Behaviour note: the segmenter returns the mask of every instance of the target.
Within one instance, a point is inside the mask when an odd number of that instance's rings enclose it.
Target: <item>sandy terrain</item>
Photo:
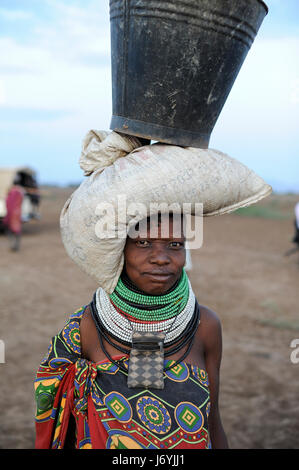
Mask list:
[[[293,364],[290,359],[292,340],[299,337],[298,303],[299,255],[284,256],[284,252],[292,246],[293,227],[292,212],[296,196],[270,197],[265,203],[281,211],[286,217],[275,218],[247,217],[235,214],[205,219],[203,248],[192,253],[193,268],[190,275],[199,302],[215,310],[223,322],[223,356],[221,378],[221,414],[231,448],[299,448],[299,413],[298,392],[299,364]],[[0,256],[1,262],[0,285],[0,338],[5,344],[5,363],[0,365],[0,393],[0,448],[34,448],[34,418],[33,383],[35,371],[48,346],[50,338],[60,330],[69,314],[90,300],[96,286],[67,256],[61,243],[58,224],[60,210],[70,190],[47,188],[41,205],[42,219],[25,226],[20,253],[9,252],[6,238],[0,235]]]

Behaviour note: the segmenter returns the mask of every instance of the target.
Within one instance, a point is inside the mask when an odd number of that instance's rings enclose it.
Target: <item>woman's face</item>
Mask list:
[[[150,232],[150,226],[135,238],[127,237],[124,253],[126,270],[129,277],[136,286],[147,294],[158,295],[162,295],[170,289],[180,277],[185,263],[186,256],[185,251],[183,229],[178,228],[181,219],[174,218],[166,221],[169,223],[169,234],[165,235],[162,231],[162,223],[156,228],[157,232],[154,237]]]

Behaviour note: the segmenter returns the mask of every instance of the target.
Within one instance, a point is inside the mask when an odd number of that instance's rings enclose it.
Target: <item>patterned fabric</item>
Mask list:
[[[82,307],[70,317],[62,331],[53,338],[47,354],[37,372],[35,383],[36,413],[36,448],[64,448],[69,422],[73,415],[76,425],[76,448],[119,449],[131,449],[210,448],[210,443],[207,425],[210,404],[209,397],[208,378],[206,372],[198,367],[181,362],[175,367],[175,361],[165,361],[165,368],[174,365],[164,372],[165,385],[163,390],[141,388],[132,390],[127,387],[127,374],[117,366],[121,363],[128,369],[129,358],[125,355],[112,357],[116,364],[109,361],[94,363],[80,357],[80,321],[86,307]]]

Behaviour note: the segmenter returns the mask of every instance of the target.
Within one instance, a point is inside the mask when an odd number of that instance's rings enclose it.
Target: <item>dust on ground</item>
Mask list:
[[[291,341],[299,337],[298,308],[299,254],[284,256],[285,252],[292,247],[293,225],[293,208],[298,196],[274,195],[256,206],[256,211],[204,219],[204,241],[201,249],[192,252],[193,269],[189,274],[199,302],[215,310],[222,321],[223,345],[220,398],[221,415],[231,448],[299,448],[299,414],[298,391],[299,365],[291,362]],[[51,337],[61,329],[69,314],[89,302],[97,284],[84,274],[68,257],[61,242],[59,230],[59,213],[71,190],[59,188],[45,188],[41,208],[41,220],[25,224],[20,253],[9,252],[6,237],[0,236],[1,275],[0,280],[0,339],[5,343],[5,363],[0,365],[1,380],[0,425],[0,449],[34,448],[34,421],[35,409],[33,387],[35,372],[48,347]]]

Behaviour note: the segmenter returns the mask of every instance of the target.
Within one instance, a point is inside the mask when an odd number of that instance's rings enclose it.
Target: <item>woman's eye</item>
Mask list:
[[[175,242],[171,242],[170,245],[171,247],[176,248],[180,248],[184,246],[184,244],[185,243],[181,242],[173,241]]]
[[[142,247],[150,245],[148,244],[150,243],[146,240],[137,240],[136,243],[137,246],[142,246]]]

